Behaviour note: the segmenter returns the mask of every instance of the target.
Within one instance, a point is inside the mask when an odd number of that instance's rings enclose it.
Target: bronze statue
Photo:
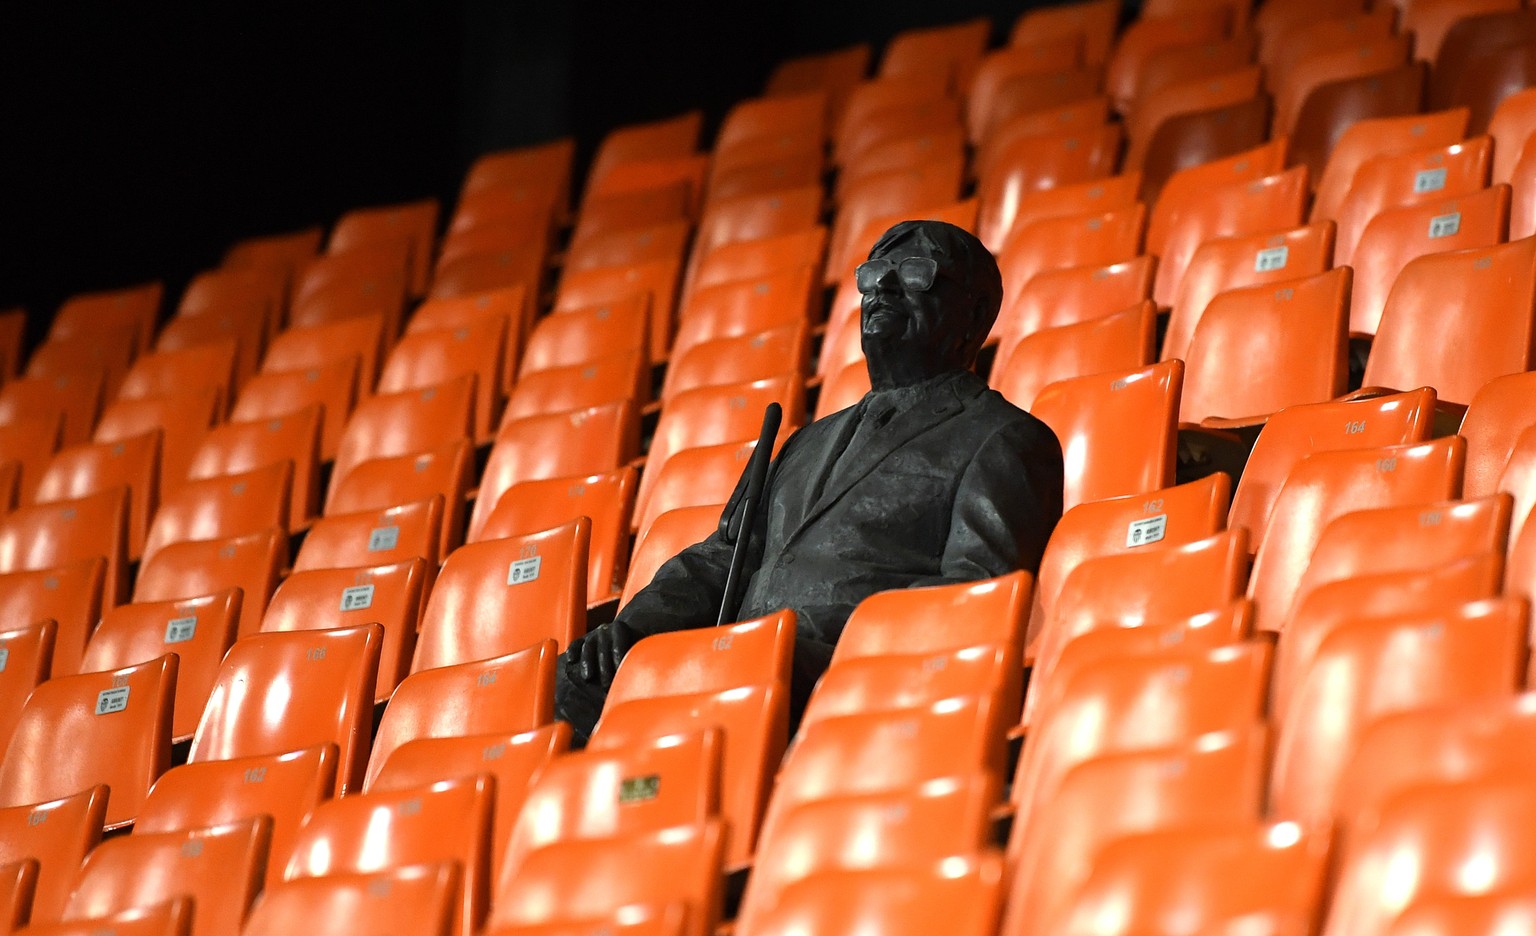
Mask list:
[[[1063,465],[1060,444],[1047,426],[991,390],[970,370],[999,310],[1003,290],[997,262],[976,237],[953,225],[935,221],[907,221],[886,231],[856,273],[862,300],[861,331],[873,389],[858,404],[803,427],[787,441],[769,469],[763,509],[757,512],[747,546],[747,579],[738,619],[749,619],[789,606],[799,617],[790,705],[794,724],[831,654],[845,621],[859,601],[880,590],[977,580],[1019,569],[1036,570],[1046,542],[1062,511]],[[572,642],[557,671],[556,716],[572,723],[575,743],[582,744],[594,726],[615,671],[630,646],[648,634],[714,625],[733,546],[730,521],[740,506],[744,485],[739,484],[714,534],[671,559],[611,622]]]

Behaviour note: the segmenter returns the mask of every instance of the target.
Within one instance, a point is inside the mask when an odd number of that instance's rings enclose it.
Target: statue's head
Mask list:
[[[1003,283],[995,258],[974,235],[945,221],[904,221],[890,228],[874,245],[867,261],[857,268],[857,285],[862,295],[861,342],[868,362],[872,385],[877,389],[909,385],[947,371],[971,367],[1000,309]]]

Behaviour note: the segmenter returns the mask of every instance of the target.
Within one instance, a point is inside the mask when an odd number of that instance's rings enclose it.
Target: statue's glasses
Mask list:
[[[935,259],[924,257],[909,257],[898,262],[888,259],[872,259],[859,264],[856,269],[856,285],[859,293],[872,294],[877,291],[879,282],[892,270],[896,270],[902,283],[908,290],[924,292],[932,288],[937,276],[938,264]]]

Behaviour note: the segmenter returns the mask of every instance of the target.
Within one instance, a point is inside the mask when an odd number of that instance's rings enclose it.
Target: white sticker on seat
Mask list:
[[[1414,193],[1427,193],[1443,190],[1446,184],[1447,170],[1444,166],[1439,168],[1424,170],[1416,172],[1413,189]]]
[[[0,672],[4,672],[8,663],[9,649],[7,648],[0,648]]]
[[[1167,514],[1161,514],[1156,516],[1134,521],[1129,524],[1126,542],[1127,548],[1151,544],[1162,540],[1165,536],[1167,521]]]
[[[103,715],[122,711],[126,709],[129,697],[130,687],[123,686],[100,691],[98,695],[95,710],[95,715]]]
[[[340,611],[349,611],[362,610],[371,607],[375,586],[369,583],[369,585],[355,586],[345,589],[342,594]]]
[[[1455,235],[1459,232],[1461,217],[1459,212],[1437,216],[1431,219],[1428,234],[1429,238],[1441,238]]]
[[[537,579],[540,573],[542,558],[537,556],[531,558],[516,560],[510,564],[507,580],[508,586],[531,582]]]
[[[1288,261],[1288,246],[1280,246],[1257,251],[1255,262],[1255,272],[1263,273],[1285,268]]]
[[[188,641],[195,635],[197,620],[196,615],[168,620],[164,641],[168,644]]]
[[[392,550],[396,548],[399,540],[399,526],[388,526],[373,529],[370,533],[367,549],[371,552]]]

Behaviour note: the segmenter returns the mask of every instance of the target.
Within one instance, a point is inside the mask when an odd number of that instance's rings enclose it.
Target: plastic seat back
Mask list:
[[[565,312],[620,303],[643,303],[648,311],[648,356],[653,362],[664,356],[670,341],[670,326],[676,305],[682,262],[674,258],[638,264],[567,270],[561,278],[555,302],[555,312]],[[605,350],[584,352],[584,356],[611,353]]]
[[[1292,228],[1302,223],[1308,187],[1305,168],[1295,168],[1249,181],[1229,183],[1200,197],[1183,199],[1169,218],[1166,237],[1162,244],[1152,297],[1160,304],[1171,305],[1177,298],[1180,284],[1191,259],[1201,244],[1214,238],[1244,235]]]
[[[473,455],[471,440],[460,438],[428,450],[399,455],[367,459],[354,466],[343,479],[331,485],[328,512],[333,515],[384,509],[393,505],[442,497],[445,506],[441,516],[440,542],[446,551],[456,547],[462,539],[464,523],[464,501],[469,489]]]
[[[758,916],[751,932],[765,936],[782,936],[802,932],[878,932],[895,936],[915,936],[922,933],[942,931],[962,936],[982,936],[996,932],[1002,892],[1003,862],[996,854],[985,852],[951,855],[931,865],[911,865],[850,871],[827,870],[785,886],[774,908]]]
[[[52,339],[92,333],[95,327],[104,320],[115,323],[128,322],[136,326],[136,347],[141,354],[149,348],[164,292],[163,284],[156,281],[128,287],[71,295],[61,303],[53,318],[48,334]]]
[[[1526,371],[1536,362],[1536,237],[1512,243],[1421,257],[1407,263],[1390,293],[1364,375],[1368,384],[1387,386],[1416,382],[1435,386],[1442,399],[1469,403],[1480,388],[1496,377]],[[1433,288],[1437,294],[1454,283],[1451,303],[1437,302],[1425,290]],[[1454,319],[1455,326],[1447,330],[1441,323]],[[1443,336],[1437,341],[1428,341],[1430,333]]]
[[[491,812],[494,802],[494,778],[476,776],[436,782],[427,786],[393,792],[360,794],[322,802],[308,815],[299,830],[284,873],[285,880],[327,876],[334,873],[363,873],[423,864],[456,863],[463,869],[462,888],[456,895],[451,932],[467,936],[478,929],[488,908]]]
[[[17,504],[33,503],[36,489],[54,453],[58,450],[62,424],[60,414],[54,413],[30,417],[16,417],[0,426],[0,453],[19,466],[20,475],[17,495]]]
[[[220,668],[219,677],[191,745],[187,762],[194,763],[285,752],[327,743],[338,745],[337,793],[354,792],[361,784],[372,726],[373,692],[383,631],[376,623],[328,630],[254,634],[236,641]]]
[[[698,827],[677,828],[607,840],[561,842],[528,854],[517,877],[498,889],[489,921],[490,928],[601,919],[614,914],[619,908],[637,904],[662,905],[675,903],[684,906],[682,936],[708,936],[719,919],[722,888],[720,870],[726,837],[720,822],[710,822]]]
[[[425,670],[406,677],[394,691],[376,732],[364,784],[365,791],[371,789],[392,752],[413,740],[489,734],[518,734],[552,722],[556,653],[553,641],[547,640],[510,654]]]
[[[580,308],[564,309],[541,320],[530,335],[519,367],[519,376],[553,368],[584,364],[592,360],[617,354],[637,351],[648,352],[650,347],[651,305],[641,296],[605,302]],[[668,309],[665,314],[669,322],[671,313]]]
[[[424,612],[411,672],[498,656],[554,638],[561,652],[585,627],[587,552],[591,523],[583,516],[568,524],[525,536],[492,540],[465,546],[449,555],[433,587]]]
[[[95,848],[80,867],[74,891],[62,917],[66,920],[90,920],[179,897],[193,901],[192,936],[237,932],[261,888],[270,848],[271,820],[262,815],[254,819],[195,830],[113,837]]]
[[[179,658],[171,729],[173,743],[190,739],[210,694],[221,659],[236,639],[242,597],[238,589],[228,589],[202,597],[172,601],[126,604],[107,610],[89,643],[81,663],[82,672],[110,671],[174,652]]]
[[[102,409],[104,370],[77,372],[44,378],[25,377],[7,381],[0,393],[0,421],[9,424],[23,420],[40,419],[57,420],[61,427],[60,444],[73,445],[89,441]]]
[[[978,235],[984,242],[1000,247],[1005,244],[1012,231],[1044,219],[1082,214],[1097,214],[1132,209],[1138,200],[1140,173],[1131,172],[1122,175],[1044,189],[1020,190],[1018,185],[989,182],[978,207]],[[1121,307],[1130,304],[1128,300],[1120,303]],[[1009,163],[1011,169],[1017,164]]]
[[[1081,936],[1089,933],[1128,934],[1146,928],[1156,930],[1185,920],[1203,932],[1252,920],[1261,921],[1272,932],[1305,932],[1322,896],[1327,852],[1326,836],[1304,834],[1294,823],[1239,823],[1206,828],[1172,828],[1119,838],[1107,843],[1095,856],[1092,870],[1072,897],[1064,917],[1050,931]],[[1121,925],[1107,930],[1094,925],[1107,912],[1123,913]]]
[[[146,561],[151,560],[159,550],[174,543],[223,539],[255,533],[272,528],[285,529],[291,503],[293,464],[285,460],[248,471],[186,483],[165,497],[151,525],[145,546]]]
[[[1465,454],[1465,442],[1454,436],[1426,443],[1316,453],[1303,459],[1290,471],[1276,496],[1268,527],[1257,547],[1248,595],[1255,603],[1259,627],[1276,629],[1288,618],[1298,585],[1324,526],[1345,511],[1454,498],[1459,493],[1461,472]]]
[[[397,563],[361,567],[311,570],[290,574],[275,591],[261,622],[261,633],[322,630],[376,623],[382,628],[378,672],[374,688],[374,700],[382,705],[405,675],[415,646],[416,632],[433,570],[417,557]]]
[[[278,268],[289,274],[318,252],[324,233],[318,226],[297,231],[243,238],[225,250],[220,269],[253,269]]]
[[[101,443],[125,441],[156,429],[160,430],[160,490],[163,497],[183,484],[198,447],[217,417],[217,393],[213,388],[204,388],[138,400],[119,400],[108,405],[92,436],[92,442]]]
[[[473,375],[466,375],[438,385],[394,394],[381,394],[360,403],[348,422],[338,448],[325,505],[328,509],[338,487],[352,469],[367,459],[390,457],[432,450],[460,439],[472,438],[475,386]]]
[[[1339,225],[1335,251],[1335,262],[1341,264],[1353,263],[1361,237],[1369,221],[1384,209],[1465,197],[1486,187],[1492,156],[1491,138],[1483,136],[1445,146],[1431,146],[1373,156],[1360,164],[1335,215]]]
[[[1113,264],[1139,255],[1145,223],[1145,210],[1139,204],[1133,208],[1090,215],[1074,215],[1042,219],[1014,230],[997,255],[1007,291],[1022,289],[1038,274],[1062,268]]]
[[[1081,37],[1084,61],[1089,64],[1101,65],[1106,61],[1113,46],[1119,9],[1105,0],[1089,0],[1085,2],[1029,9],[1020,15],[1014,23],[1009,34],[1009,44],[1015,46]]]
[[[1156,309],[1152,302],[1145,300],[1128,308],[1084,322],[1041,330],[1001,345],[989,382],[1008,399],[1023,408],[1030,408],[1042,389],[1055,382],[1099,373],[1116,372],[1148,366],[1155,360]]]
[[[1212,417],[1245,420],[1264,417],[1290,406],[1327,401],[1344,393],[1347,383],[1349,298],[1352,270],[1340,268],[1309,277],[1228,291],[1213,297],[1193,334],[1188,351],[1185,389],[1180,415],[1182,421],[1201,421]]]
[[[517,821],[530,786],[550,761],[566,753],[570,736],[570,727],[561,721],[531,731],[514,734],[473,735],[451,738],[429,738],[407,741],[393,751],[369,789],[374,792],[397,791],[418,788],[440,780],[484,774],[494,776],[496,797],[491,848],[491,879],[499,882],[513,823]]]
[[[285,882],[267,888],[241,931],[244,936],[279,936],[309,927],[332,928],[354,927],[372,932],[396,928],[426,936],[451,936],[457,896],[463,888],[459,869],[451,863],[413,865],[361,874],[334,874]]]
[[[113,607],[126,596],[126,544],[128,499],[124,488],[114,488],[90,496],[20,508],[0,518],[0,571],[11,572],[49,569],[101,557],[105,562],[102,596],[104,607]]]
[[[4,669],[0,669],[0,742],[8,742],[26,701],[35,688],[49,678],[57,628],[54,621],[45,618],[36,620],[32,623],[0,631],[0,659],[4,659]]]
[[[244,757],[175,766],[162,775],[151,789],[134,827],[136,833],[162,833],[183,831],[248,820],[263,814],[272,820],[271,855],[286,856],[292,848],[294,836],[306,814],[334,794],[338,755],[336,746],[329,743],[279,754]],[[283,858],[273,858],[264,871],[267,883],[272,885],[281,879]]]
[[[364,315],[379,315],[383,319],[385,335],[391,339],[398,334],[402,311],[409,289],[409,244],[399,242],[375,244],[338,254],[323,255],[308,262],[295,278],[289,317],[291,324],[298,327],[321,325]]]
[[[686,548],[702,541],[719,527],[724,504],[681,508],[661,514],[647,527],[638,531],[637,544],[631,557],[620,600],[620,608],[640,590],[650,583],[660,566]]]
[[[1333,151],[1356,123],[1387,118],[1412,117],[1420,112],[1430,69],[1422,62],[1413,62],[1383,71],[1338,80],[1318,86],[1311,91],[1301,105],[1291,135],[1290,158],[1295,162],[1306,166],[1312,179],[1322,180]]]
[[[518,419],[627,401],[638,405],[650,400],[650,370],[647,354],[642,348],[595,359],[584,363],[532,372],[518,379],[510,394],[503,416],[503,428]]]
[[[146,399],[194,389],[212,388],[217,395],[216,413],[221,417],[226,413],[233,395],[234,365],[236,348],[232,340],[216,344],[193,347],[177,351],[159,351],[139,357],[125,377],[116,398],[124,400]]]
[[[1017,650],[1030,603],[1032,580],[1028,573],[1020,571],[984,581],[879,592],[861,601],[848,618],[834,650],[834,664],[869,657],[924,654],[964,648],[980,644],[999,645]]]
[[[106,828],[117,828],[132,822],[150,785],[170,764],[171,722],[177,670],[177,658],[169,654],[153,660],[117,670],[54,678],[40,686],[27,698],[0,767],[0,803],[15,805],[64,797],[101,782],[109,786],[113,793],[106,815]],[[62,751],[57,743],[60,737],[72,738],[73,743]]]
[[[511,487],[522,482],[556,478],[583,477],[620,468],[639,452],[640,423],[637,406],[625,400],[584,409],[530,416],[509,421],[501,429],[481,474],[480,486],[468,523],[468,541],[478,541],[492,510]]]
[[[1159,195],[1148,220],[1146,243],[1147,252],[1161,257],[1167,252],[1169,236],[1175,219],[1200,203],[1209,199],[1213,190],[1223,190],[1242,182],[1255,182],[1282,172],[1285,167],[1286,139],[1279,138],[1253,149],[1179,171],[1170,176]],[[1268,225],[1254,228],[1255,233],[1293,225]]]
[[[795,633],[795,617],[792,611],[785,610],[753,620],[709,629],[652,635],[641,650],[638,644],[626,655],[607,697],[607,705],[618,705],[629,700],[722,691],[742,686],[773,684],[788,686]]]
[[[55,626],[50,643],[49,661],[43,672],[44,679],[77,673],[89,636],[100,619],[105,565],[104,558],[82,560],[58,567],[27,572],[13,572],[0,575],[0,620],[13,621],[19,627],[30,627],[44,621],[53,621]],[[17,704],[25,700],[26,692],[22,692]]]
[[[186,477],[190,480],[200,480],[247,472],[281,461],[289,461],[294,465],[287,519],[288,528],[297,529],[317,512],[319,496],[319,466],[323,417],[321,405],[312,404],[291,413],[254,422],[231,422],[214,428],[204,437],[193,458]]]
[[[54,454],[37,485],[33,495],[35,503],[42,504],[85,497],[116,488],[126,488],[128,497],[127,557],[132,561],[141,555],[149,520],[158,507],[160,472],[160,440],[158,431],[153,431],[114,442],[70,446]]]
[[[277,527],[257,533],[214,540],[169,544],[141,566],[135,585],[134,601],[151,602],[195,597],[238,586],[242,593],[238,632],[243,636],[257,631],[271,595],[288,560],[288,536]]]
[[[403,240],[410,245],[410,293],[418,296],[425,292],[439,210],[437,199],[424,199],[409,203],[354,209],[343,214],[333,225],[326,247],[328,253],[338,253],[378,243],[390,243]]]
[[[1292,229],[1210,239],[1201,244],[1191,256],[1174,299],[1163,343],[1161,359],[1188,358],[1190,341],[1209,304],[1222,292],[1322,274],[1331,267],[1334,227],[1331,222],[1323,221]]]
[[[0,858],[6,864],[29,860],[37,862],[38,867],[31,909],[31,920],[35,925],[57,920],[62,913],[71,891],[76,871],[85,857],[100,841],[105,820],[108,791],[105,786],[95,786],[51,801],[0,807]]]
[[[1183,362],[1175,360],[1132,371],[1080,377],[1048,385],[1036,397],[1031,411],[1057,434],[1066,462],[1065,508],[1070,508],[1082,502],[1154,490],[1173,485],[1175,429],[1184,370]],[[1113,447],[1114,455],[1098,454],[1105,446]]]
[[[341,359],[301,371],[258,374],[246,383],[236,399],[231,415],[233,423],[259,423],[273,419],[283,419],[317,405],[321,410],[321,424],[317,459],[334,459],[342,431],[357,399],[358,358]]]
[[[1351,331],[1368,334],[1378,332],[1385,307],[1409,263],[1429,255],[1491,247],[1506,241],[1509,195],[1507,188],[1498,186],[1455,199],[1381,210],[1366,226],[1352,261],[1356,274],[1351,306]],[[1404,285],[1410,297],[1423,287],[1416,283],[1411,287]]]
[[[178,316],[171,319],[161,331],[155,346],[156,354],[233,345],[235,354],[229,400],[237,389],[258,369],[268,327],[264,314],[259,307],[248,311],[211,312],[191,317]]]
[[[1272,79],[1275,95],[1275,110],[1272,132],[1275,137],[1292,133],[1304,102],[1318,87],[1341,80],[1386,71],[1409,62],[1410,41],[1408,35],[1386,35],[1377,37],[1363,36],[1350,43],[1331,48],[1317,49],[1297,58],[1284,73]]]
[[[705,729],[685,734],[667,735],[622,748],[576,752],[551,760],[532,783],[514,825],[502,864],[501,889],[515,881],[524,860],[536,849],[571,840],[607,840],[675,827],[700,827],[719,815],[722,734],[716,729]]]
[[[1232,501],[1229,523],[1249,529],[1251,546],[1256,549],[1263,543],[1279,489],[1294,466],[1307,456],[1319,452],[1408,444],[1429,439],[1435,401],[1433,390],[1424,389],[1354,401],[1307,404],[1287,408],[1267,420],[1252,449]]]
[[[509,488],[490,513],[476,541],[522,536],[565,524],[583,515],[592,523],[589,542],[586,601],[591,605],[616,596],[622,587],[628,565],[629,527],[638,475],[634,468],[626,466],[603,474],[522,482]]]
[[[366,398],[373,393],[382,359],[384,335],[384,321],[380,315],[367,315],[322,325],[289,328],[274,338],[263,361],[262,374],[305,373],[317,369],[325,373],[345,360],[355,360],[356,376],[355,398]]]
[[[1470,498],[1483,496],[1496,490],[1499,478],[1508,462],[1516,441],[1526,427],[1536,423],[1536,398],[1530,395],[1536,388],[1536,377],[1528,373],[1518,373],[1495,378],[1484,383],[1472,397],[1458,432],[1467,442],[1467,461],[1463,489],[1464,496]]]
[[[1260,726],[1245,726],[1240,730],[1204,736],[1170,747],[1103,755],[1081,762],[1063,777],[1048,807],[1016,824],[1008,847],[1016,869],[1000,933],[1006,934],[1045,933],[1051,921],[1059,918],[1094,866],[1093,856],[1106,844],[1126,836],[1160,829],[1258,821],[1265,766],[1265,733]]]
[[[432,569],[438,564],[441,543],[443,503],[442,496],[436,494],[426,499],[403,504],[378,511],[363,511],[320,518],[311,525],[293,563],[293,572],[373,565],[390,565],[419,557]]]
[[[661,515],[670,511],[727,502],[743,473],[756,447],[756,440],[692,447],[676,452],[659,473],[644,512],[632,515],[635,529],[646,529]]]

